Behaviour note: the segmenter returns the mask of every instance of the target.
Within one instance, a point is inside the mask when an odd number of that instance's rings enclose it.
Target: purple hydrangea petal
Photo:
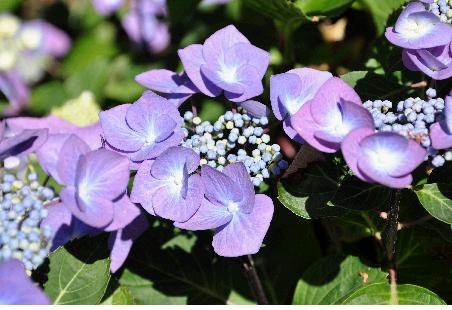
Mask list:
[[[154,162],[151,172],[152,176],[158,179],[165,180],[173,177],[179,173],[184,169],[184,165],[187,169],[188,173],[192,173],[199,167],[200,157],[197,153],[192,150],[188,148],[182,147],[171,147],[157,158]]]
[[[41,227],[48,225],[52,231],[52,245],[51,249],[52,251],[58,247],[64,245],[72,239],[72,233],[73,229],[72,225],[72,215],[69,209],[65,207],[64,203],[59,203],[54,205],[47,207],[48,212],[48,216],[41,222]]]
[[[75,188],[71,187],[65,187],[60,192],[60,197],[65,206],[69,209],[74,216],[87,225],[97,228],[104,228],[112,222],[114,214],[114,206],[112,201],[99,196],[84,196],[83,198],[78,195]]]
[[[219,255],[227,257],[234,257],[258,253],[268,229],[273,215],[274,208],[272,200],[267,195],[257,194],[255,200],[255,204],[251,213],[247,214],[239,211],[235,213],[231,221],[220,228],[215,233],[212,244],[215,252]]]
[[[240,43],[246,43],[250,44],[249,40],[233,25],[229,25],[217,31],[210,36],[204,43],[202,52],[205,60],[210,63],[213,63],[222,58],[233,45]]]
[[[255,81],[250,84],[246,84],[245,92],[241,95],[234,93],[226,91],[224,93],[225,97],[230,101],[237,103],[239,103],[248,99],[251,98],[261,95],[263,92],[263,86],[261,81]],[[254,74],[254,70],[251,70],[247,73]],[[246,81],[249,82],[251,81]]]
[[[181,129],[172,133],[169,138],[165,140],[161,143],[157,143],[144,145],[142,149],[137,152],[130,154],[129,157],[132,161],[140,162],[145,160],[154,158],[158,156],[170,147],[179,145],[185,136]]]
[[[152,206],[152,197],[158,188],[163,185],[160,180],[150,177],[151,173],[151,166],[153,165],[153,161],[145,161],[140,165],[136,175],[135,176],[130,199],[135,203],[140,203],[145,210],[152,215],[155,215],[155,212]]]
[[[304,143],[305,142],[304,140],[293,127],[292,124],[292,118],[285,118],[283,122],[283,128],[288,137],[290,138],[296,142],[300,143]]]
[[[46,141],[48,137],[48,129],[39,129],[33,130],[25,129],[20,133],[11,137],[4,137],[2,141],[0,141],[0,159],[2,160],[10,156],[21,156],[29,153],[34,152],[40,148]]]
[[[54,176],[58,179],[59,182],[65,185],[75,185],[77,170],[78,163],[81,156],[89,152],[90,150],[89,146],[81,139],[74,135],[70,135],[64,142],[63,146],[62,146],[58,156],[57,168],[57,172]],[[58,148],[58,145],[51,146]],[[58,143],[62,141],[56,141]]]
[[[148,41],[148,46],[150,51],[154,53],[160,53],[167,49],[167,48],[170,44],[171,38],[168,26],[166,23],[158,22],[153,33],[152,34],[152,39]]]
[[[228,212],[227,207],[215,205],[211,203],[206,199],[203,199],[200,207],[196,213],[186,222],[176,222],[173,224],[177,227],[188,230],[204,230],[217,228],[222,226],[230,222],[232,218],[232,214]]]
[[[418,2],[411,2],[401,14],[398,19],[395,26],[387,28],[385,34],[386,38],[392,43],[403,48],[412,49],[430,48],[449,44],[452,40],[452,30],[449,25],[440,21],[439,17],[433,13],[425,11],[424,5]]]
[[[222,89],[231,93],[236,94],[235,96],[237,97],[245,92],[245,85],[236,80],[235,74],[237,75],[234,68],[234,73],[230,73],[235,77],[231,77],[231,81],[227,80],[228,79],[222,75],[224,74],[220,71],[214,71],[207,65],[201,65],[201,73],[210,81],[214,84]]]
[[[452,135],[450,131],[448,129],[445,123],[446,122],[438,122],[431,125],[430,130],[430,134],[431,144],[433,148],[438,150],[443,149],[447,149],[451,147],[452,147]]]
[[[50,305],[51,301],[38,286],[33,283],[26,273],[23,264],[18,260],[12,259],[1,263],[0,264],[0,304],[7,305]]]
[[[247,100],[247,101],[239,103],[239,107],[240,106],[244,109],[251,115],[258,118],[262,117],[266,117],[270,116],[271,112],[271,110],[264,104],[257,101],[251,100]]]
[[[219,96],[221,94],[222,90],[204,77],[201,72],[201,67],[205,62],[203,54],[203,46],[200,44],[194,44],[178,51],[179,56],[183,64],[185,71],[190,79],[197,88],[203,93],[208,96],[213,97]]]
[[[239,204],[241,212],[250,213],[254,205],[255,197],[255,192],[254,187],[250,179],[249,174],[245,167],[244,163],[233,163],[228,165],[224,168],[222,172],[227,176],[231,178],[233,182],[237,185],[241,192],[242,199]]]
[[[205,195],[208,200],[212,203],[216,205],[226,206],[227,207],[229,203],[233,202],[237,203],[242,201],[243,197],[240,189],[238,185],[230,177],[223,173],[207,165],[203,165],[201,168],[201,174],[206,190]]]
[[[0,121],[0,142],[3,139],[6,131],[6,122],[4,121]]]
[[[123,104],[106,111],[100,112],[99,116],[102,128],[107,141],[111,146],[117,149],[128,152],[133,152],[138,150],[144,145],[144,137],[130,128],[126,122],[126,115],[127,111],[131,105],[129,104]]]
[[[366,182],[373,182],[373,180],[369,178],[358,169],[358,160],[361,155],[361,151],[360,142],[366,137],[373,134],[375,131],[375,129],[369,128],[359,128],[350,132],[342,142],[341,146],[341,150],[345,160],[347,164],[356,176],[362,180]]]
[[[191,218],[199,208],[203,199],[204,192],[202,178],[198,175],[193,175],[189,177],[188,176],[186,189],[181,190],[179,186],[174,186],[174,183],[161,187],[156,190],[152,200],[153,208],[158,216],[178,222],[184,222]]]
[[[63,182],[59,176],[58,169],[58,162],[60,158],[60,153],[63,146],[67,140],[71,135],[67,134],[53,134],[48,137],[46,142],[36,153],[38,161],[43,170],[55,179],[58,183],[62,184]]]
[[[132,247],[134,241],[141,235],[146,231],[149,226],[148,222],[145,216],[141,213],[128,225],[123,229],[115,232],[111,234],[109,240],[110,256],[111,260],[110,269],[112,273],[115,273],[124,263],[127,258]]]
[[[300,109],[303,104],[312,99],[313,99],[319,89],[328,79],[332,77],[331,73],[308,68],[303,68],[299,69],[294,69],[282,74],[272,76],[270,82],[270,95],[274,114],[280,121],[284,118],[286,114],[293,115]]]
[[[127,194],[123,194],[120,198],[114,201],[114,215],[113,220],[108,226],[103,229],[110,232],[122,229],[131,223],[140,213],[140,209],[135,204],[131,202]]]
[[[410,71],[421,71],[436,80],[442,80],[450,78],[452,75],[452,44],[431,49],[411,50],[403,50],[403,63]]]
[[[368,178],[372,178],[373,181],[392,188],[396,188],[400,189],[405,188],[410,185],[413,179],[411,173],[405,176],[397,177],[392,177],[371,165],[370,163],[362,161],[358,161],[358,167],[361,171],[361,173],[366,174]]]
[[[67,34],[51,24],[43,21],[36,21],[30,23],[35,23],[41,30],[43,34],[43,48],[45,52],[53,56],[57,57],[61,57],[68,53],[71,47],[71,42],[70,38]]]
[[[128,168],[129,162],[127,158],[114,152],[103,149],[98,149],[100,150],[93,151],[81,156],[78,163],[78,170],[76,176],[76,182],[78,189],[78,193],[84,198],[96,196],[112,200],[120,196],[126,189],[129,179],[129,170]]]
[[[371,115],[368,110],[363,107],[360,98],[353,89],[340,79],[336,78],[330,78],[322,86],[314,98],[303,105],[299,111],[292,117],[291,122],[293,127],[300,135],[304,140],[317,149],[324,152],[333,153],[340,148],[340,143],[348,133],[354,129],[362,127],[369,127],[374,128],[374,123]]]
[[[54,115],[50,115],[45,117],[40,118],[32,117],[20,117],[10,118],[6,120],[7,125],[10,132],[16,133],[20,132],[24,129],[48,129],[49,134],[64,134],[73,132],[78,127]]]
[[[197,92],[196,86],[191,82],[185,74],[179,74],[169,70],[163,69],[158,69],[154,70],[151,70],[140,74],[135,77],[136,81],[143,86],[155,91],[168,94],[174,93],[181,94],[193,94]]]
[[[103,131],[100,122],[96,123],[85,127],[82,127],[75,129],[73,133],[87,143],[92,150],[100,149],[103,145],[102,141]]]
[[[385,171],[386,174],[392,177],[401,177],[410,173],[425,160],[426,150],[413,140],[408,139],[396,133],[386,132],[381,132],[364,138],[360,144],[363,156],[358,161],[358,167],[362,161],[367,161],[372,166],[376,167],[377,169]]]
[[[9,102],[9,106],[1,113],[8,116],[17,115],[28,103],[30,99],[30,90],[26,84],[19,75],[14,71],[8,71],[6,72],[0,72],[0,91],[5,95]]]

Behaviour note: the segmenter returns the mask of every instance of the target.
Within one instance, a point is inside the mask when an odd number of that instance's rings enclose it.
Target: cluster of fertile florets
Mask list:
[[[373,117],[377,130],[383,132],[396,132],[408,138],[415,140],[426,149],[431,160],[431,164],[435,167],[441,167],[445,162],[445,160],[452,160],[452,152],[446,151],[443,155],[439,155],[437,150],[431,147],[430,131],[429,129],[430,125],[443,119],[443,111],[445,107],[445,101],[441,98],[436,98],[437,93],[435,89],[429,88],[426,93],[428,99],[424,100],[420,98],[408,98],[400,102],[394,107],[392,102],[388,100],[383,100],[367,101],[362,104],[370,111]]]
[[[432,3],[427,3],[426,6],[428,10],[438,16],[442,22],[445,22],[450,24],[452,21],[452,1],[450,0],[433,0]]]
[[[265,128],[268,124],[268,117],[263,117],[257,118],[238,108],[242,111],[236,112],[228,111],[212,124],[207,121],[203,121],[198,117],[194,117],[192,112],[188,111],[184,114],[185,125],[184,125],[186,137],[182,145],[192,149],[201,157],[200,165],[206,164],[221,171],[222,171],[225,165],[237,162],[243,162],[252,180],[254,186],[258,186],[272,174],[277,176],[283,170],[287,168],[288,164],[283,158],[278,144],[270,145],[270,136],[264,133]]]
[[[54,198],[54,193],[51,188],[43,186],[38,182],[36,173],[31,173],[24,178],[18,177],[12,173],[2,173],[0,204],[0,261],[5,261],[11,258],[21,260],[24,264],[26,269],[31,270],[39,266],[47,256],[51,245],[52,232],[50,227],[46,225],[41,226],[41,222],[47,217],[48,211],[44,206]]]

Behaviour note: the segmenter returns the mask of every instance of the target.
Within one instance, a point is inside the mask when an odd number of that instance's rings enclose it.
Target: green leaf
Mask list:
[[[105,89],[105,96],[111,99],[117,100],[121,102],[133,102],[143,93],[144,89],[142,86],[135,81],[135,76],[143,72],[152,69],[147,66],[133,64],[127,55],[121,55],[115,59],[111,65],[111,68],[108,75],[108,80]]]
[[[284,0],[244,0],[244,3],[254,9],[258,12],[272,18],[273,19],[284,23],[285,24],[294,24],[301,25],[301,23],[308,22],[309,18],[296,6],[290,1]]]
[[[361,181],[355,177],[353,177],[346,180],[342,183],[333,200],[334,205],[348,209],[357,210],[367,210],[376,209],[388,205],[391,193],[391,190],[386,187],[376,184],[369,184]]]
[[[96,97],[96,99],[100,101],[103,97],[104,93],[104,89],[106,85],[108,78],[110,68],[109,59],[98,59],[92,63],[79,71],[71,75],[65,82],[65,88],[70,97],[77,97],[84,91],[88,90],[92,92]]]
[[[168,15],[172,26],[182,24],[190,21],[193,14],[196,10],[200,0],[186,0],[182,1],[178,0],[168,0],[167,3]]]
[[[324,304],[340,304],[355,291],[360,288],[369,286],[370,284],[380,282],[386,279],[387,274],[378,268],[371,267],[361,262],[360,258],[352,256],[330,256],[322,259],[311,266],[303,275],[299,281],[296,288],[293,300],[293,304],[313,304],[317,305]]]
[[[10,12],[14,10],[21,4],[21,0],[3,0],[1,1],[0,2],[0,12]]]
[[[30,106],[29,107],[30,111],[36,114],[45,114],[49,113],[52,108],[63,105],[67,98],[67,95],[62,83],[58,81],[51,81],[41,85],[34,88],[32,93]]]
[[[376,283],[362,288],[356,291],[344,300],[342,304],[353,305],[387,305],[391,304],[412,305],[445,305],[444,301],[434,293],[426,289],[419,286],[409,284],[397,285],[396,291],[391,294],[391,285],[385,282],[380,283]]]
[[[102,302],[102,305],[133,305],[135,304],[133,295],[129,288],[125,286],[119,285],[115,291],[108,298]]]
[[[372,72],[368,71],[353,71],[340,76],[342,79],[355,89],[358,94],[365,100],[386,99],[390,99],[405,86],[399,84],[394,77],[383,75],[376,74]]]
[[[295,2],[295,5],[301,9],[306,15],[311,16],[324,16],[333,17],[338,15],[345,11],[353,2],[355,0],[299,0]]]
[[[203,233],[191,234],[181,233],[172,227],[167,227],[165,223],[155,222],[154,227],[137,241],[128,259],[127,266],[119,280],[120,285],[124,286],[131,292],[136,304],[216,304],[249,303],[251,299],[248,293],[244,295],[242,290],[234,290],[235,283],[244,284],[247,291],[246,283],[239,264],[235,264],[239,260],[221,258],[214,254],[211,245],[211,232],[206,232],[204,242],[200,242],[198,238]]]
[[[79,37],[79,38],[74,44],[69,55],[65,59],[63,66],[63,70],[67,76],[71,76],[80,71],[84,70],[88,67],[96,63],[98,59],[108,59],[117,54],[117,48],[115,44],[116,34],[116,29],[114,25],[107,22],[105,22],[95,27],[93,31],[84,35]]]
[[[417,226],[416,228],[399,231],[397,243],[397,282],[400,284],[410,284],[419,285],[435,292],[442,298],[448,302],[452,300],[452,293],[450,289],[452,286],[452,277],[444,275],[449,274],[452,267],[452,263],[447,260],[442,253],[436,253],[438,248],[444,247],[444,241],[431,234]],[[439,223],[435,220],[438,225]]]
[[[102,298],[106,290],[110,277],[110,263],[105,238],[96,237],[98,238],[85,238],[71,243],[54,251],[50,256],[50,270],[48,274],[48,280],[44,286],[45,291],[54,304],[98,304]]]
[[[374,21],[376,28],[378,36],[379,35],[383,34],[389,18],[391,14],[403,5],[408,0],[377,0],[379,1],[371,0],[359,0],[360,3],[368,10]]]
[[[415,192],[426,211],[439,220],[444,222],[448,224],[452,224],[452,185],[443,183],[424,184],[423,188]]]
[[[278,199],[283,205],[297,215],[307,219],[312,219],[329,216],[336,216],[344,213],[344,209],[334,206],[329,205],[329,201],[333,198],[339,186],[337,176],[331,176],[331,170],[319,164],[315,164],[304,173],[296,175],[297,179],[295,181],[291,178],[280,181],[277,186],[278,190]]]

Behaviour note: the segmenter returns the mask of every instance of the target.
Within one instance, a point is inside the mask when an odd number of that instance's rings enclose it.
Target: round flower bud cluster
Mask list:
[[[0,176],[1,180],[0,189],[0,262],[13,258],[20,260],[24,263],[26,269],[31,270],[37,268],[44,260],[47,256],[51,245],[52,232],[50,227],[46,225],[41,226],[41,222],[47,217],[48,211],[44,205],[54,199],[54,193],[52,189],[39,184],[36,173],[30,173],[23,178],[18,177],[14,174],[10,172],[1,171]]]
[[[425,100],[418,98],[408,98],[395,105],[388,100],[383,100],[367,101],[362,104],[371,112],[374,119],[375,125],[378,131],[390,131],[398,133],[415,140],[425,148],[427,149],[433,166],[438,167],[443,165],[445,161],[445,157],[439,155],[437,150],[431,148],[431,143],[429,131],[430,125],[441,119],[445,104],[444,98],[436,98],[437,94],[435,89],[429,88],[426,93],[429,99]],[[451,153],[448,157],[452,158]]]
[[[426,4],[426,8],[431,12],[438,16],[442,22],[448,23],[452,23],[452,0],[433,0],[433,2],[429,4]]]
[[[255,118],[242,109],[240,107],[238,112],[227,111],[225,114],[220,116],[213,124],[207,121],[203,121],[198,117],[194,117],[193,113],[188,111],[184,114],[186,138],[183,143],[184,147],[191,148],[201,156],[201,165],[208,165],[221,171],[223,167],[231,163],[238,162],[244,163],[254,185],[258,186],[272,175],[279,175],[282,171],[288,167],[288,163],[283,158],[278,144],[270,144],[270,136],[266,134],[264,129],[268,124],[268,117]]]

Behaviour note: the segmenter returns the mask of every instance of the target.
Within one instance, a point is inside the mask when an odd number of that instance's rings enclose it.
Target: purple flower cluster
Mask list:
[[[195,93],[200,92],[210,97],[218,97],[222,92],[229,101],[240,103],[263,93],[262,79],[267,69],[270,58],[269,53],[251,44],[248,39],[233,26],[230,25],[212,34],[203,44],[191,44],[178,52],[186,73],[180,74],[166,70],[152,70],[137,76],[137,81],[144,86],[159,92],[178,106]]]
[[[294,131],[305,141],[315,148],[323,152],[332,153],[341,150],[348,165],[357,177],[367,182],[377,182],[390,187],[401,188],[408,186],[412,181],[411,172],[424,161],[427,153],[418,143],[397,133],[391,132],[377,133],[373,116],[363,105],[360,98],[350,86],[340,79],[335,77],[330,77],[319,86],[315,86],[309,98],[292,110],[290,118],[290,124]],[[285,84],[278,84],[279,89],[273,89],[272,93],[280,93],[277,99],[273,97],[273,109],[280,113],[282,107],[287,106],[290,97],[284,97]]]
[[[421,2],[410,2],[400,15],[394,27],[387,28],[385,34],[387,39],[392,43],[403,48],[403,63],[410,71],[421,71],[435,80],[449,79],[452,75],[452,28],[448,20],[440,17],[440,11],[436,12],[437,1],[425,0]],[[446,14],[452,15],[447,5],[447,10]],[[443,9],[441,11],[446,11],[446,4]]]
[[[164,51],[168,46],[170,42],[170,37],[168,25],[160,20],[167,15],[166,0],[133,0],[129,2],[122,0],[93,0],[93,4],[97,12],[102,15],[111,15],[123,7],[126,3],[130,3],[127,14],[122,18],[122,26],[131,40],[138,45],[142,45],[152,53],[158,53]]]
[[[61,57],[67,53],[71,44],[69,37],[64,33],[49,23],[39,20],[23,22],[13,15],[7,14],[0,14],[0,89],[9,100],[10,106],[3,112],[8,115],[15,115],[28,103],[30,94],[27,85],[37,82],[41,78],[50,59],[54,57]]]

